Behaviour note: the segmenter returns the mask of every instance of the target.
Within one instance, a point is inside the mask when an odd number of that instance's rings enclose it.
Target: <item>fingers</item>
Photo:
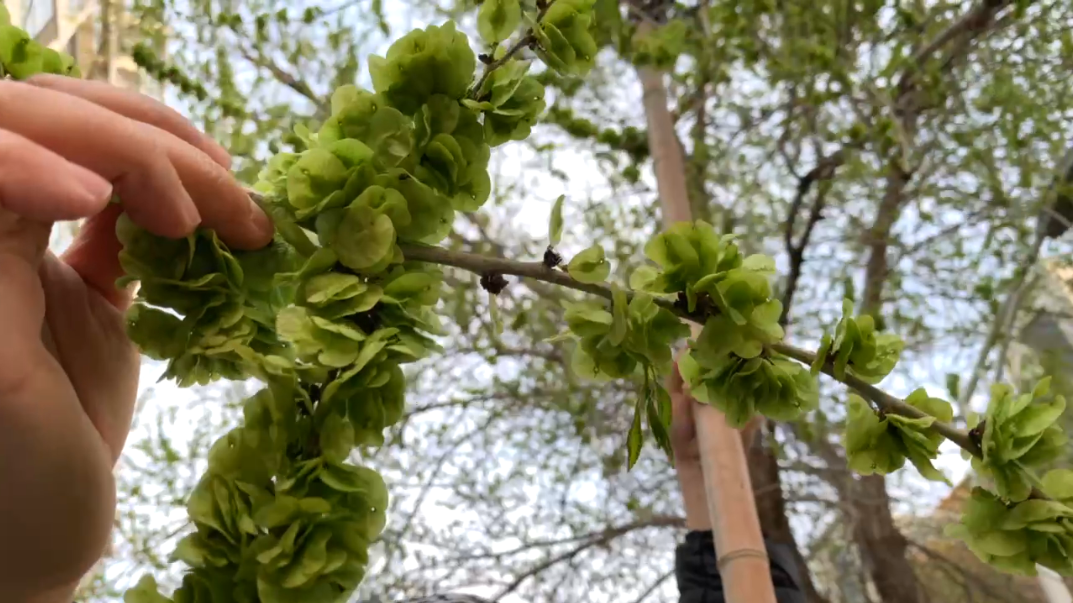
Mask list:
[[[94,215],[107,205],[112,193],[112,186],[107,180],[22,136],[0,129],[0,207],[28,220],[48,222],[79,219]]]
[[[208,155],[223,168],[230,169],[231,158],[227,151],[213,139],[200,131],[177,112],[163,104],[147,96],[130,92],[102,82],[65,77],[48,74],[40,74],[27,80],[32,85],[58,91],[85,99],[131,119],[157,127],[174,135]]]
[[[102,211],[84,222],[76,239],[63,255],[63,261],[77,272],[89,287],[97,292],[113,306],[120,310],[126,310],[130,304],[132,295],[130,290],[120,290],[115,287],[115,282],[125,274],[117,258],[122,248],[116,234],[116,221],[124,209],[117,205],[110,205]]]
[[[257,248],[269,243],[272,234],[270,221],[250,200],[244,190],[220,164],[176,134],[162,128],[169,127],[169,120],[158,113],[149,116],[161,127],[140,122],[76,95],[17,82],[0,82],[0,106],[13,109],[0,112],[0,127],[19,134],[96,173],[113,183],[126,211],[136,223],[159,236],[180,237],[189,234],[199,223],[218,232],[230,245],[243,249]],[[141,104],[110,99],[117,111],[130,111],[136,116],[148,113]],[[75,93],[87,91],[71,89]]]

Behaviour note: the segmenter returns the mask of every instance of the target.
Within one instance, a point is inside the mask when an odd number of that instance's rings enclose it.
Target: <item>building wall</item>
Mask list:
[[[108,81],[114,85],[133,90],[158,98],[162,98],[162,89],[151,80],[143,76],[125,48],[124,39],[134,37],[117,34],[116,44],[117,52],[108,73],[100,73],[93,68],[99,64],[101,7],[99,0],[3,0],[11,14],[12,22],[22,27],[39,42],[57,50],[66,52],[72,56],[85,76]],[[125,27],[113,27],[113,32],[132,31],[134,27],[126,13],[120,13],[120,20]]]

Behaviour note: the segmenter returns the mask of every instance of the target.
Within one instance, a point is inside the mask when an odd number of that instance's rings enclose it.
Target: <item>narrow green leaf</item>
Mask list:
[[[661,408],[660,395],[667,399],[669,405],[669,397],[664,389],[658,386],[654,386],[655,394],[649,397],[647,405],[647,418],[655,440],[657,444],[668,456],[672,456],[672,449],[668,430],[669,424],[661,414]]]
[[[645,396],[640,396],[635,406],[635,411],[633,421],[629,431],[627,440],[628,458],[628,470],[632,469],[639,457],[643,444],[642,421],[642,417],[644,410],[642,407],[645,401]]]
[[[561,239],[563,227],[562,207],[566,195],[560,195],[555,202],[553,206],[549,221],[549,246],[553,247],[558,245]]]
[[[1040,433],[1056,422],[1066,408],[1065,400],[1060,396],[1055,398],[1053,402],[1046,404],[1038,403],[1030,405],[1011,419],[1015,433],[1019,436],[1027,436]]]
[[[625,292],[617,286],[617,284],[612,283],[612,310],[613,320],[608,337],[608,341],[614,346],[619,346],[625,338],[628,331],[628,300]]]
[[[960,399],[960,375],[955,373],[948,373],[946,376],[946,387],[951,399],[956,400]]]

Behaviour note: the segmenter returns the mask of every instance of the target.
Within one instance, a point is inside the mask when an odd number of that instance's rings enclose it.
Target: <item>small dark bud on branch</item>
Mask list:
[[[982,440],[986,425],[986,420],[982,420],[979,424],[968,432],[969,437],[976,446],[982,451]]]
[[[495,59],[489,55],[484,53],[478,54],[478,60],[485,65],[489,65],[493,63]]]
[[[486,273],[481,276],[479,283],[481,287],[493,295],[497,295],[510,283],[500,273]]]
[[[558,266],[562,263],[563,259],[561,255],[556,252],[550,245],[543,254],[543,264],[549,268],[554,268]]]

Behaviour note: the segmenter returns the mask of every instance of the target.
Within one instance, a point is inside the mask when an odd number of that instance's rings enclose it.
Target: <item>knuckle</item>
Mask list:
[[[11,80],[0,80],[0,109],[6,117],[17,116],[19,105],[28,102],[27,94],[31,87],[27,84],[23,82]]]
[[[59,76],[50,74],[40,73],[31,76],[22,81],[28,84],[35,86],[46,86],[55,81]]]

